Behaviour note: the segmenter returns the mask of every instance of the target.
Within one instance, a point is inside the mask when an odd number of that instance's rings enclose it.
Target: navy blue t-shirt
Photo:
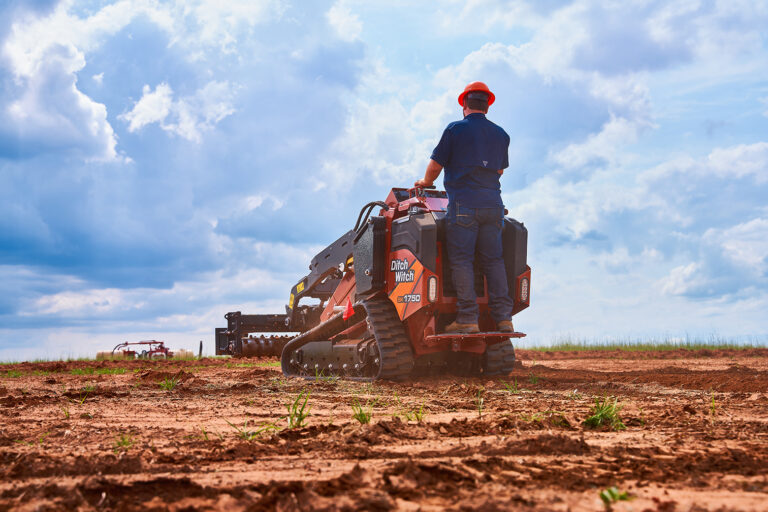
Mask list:
[[[450,123],[445,130],[440,141],[432,153],[431,159],[444,167],[444,184],[450,203],[460,202],[462,206],[473,208],[503,206],[500,193],[500,186],[498,170],[508,168],[508,147],[511,139],[503,129],[487,119],[483,113],[471,113],[462,120]]]

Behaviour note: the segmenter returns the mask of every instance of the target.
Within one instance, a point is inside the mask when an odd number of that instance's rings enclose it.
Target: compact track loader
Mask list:
[[[429,188],[393,188],[385,200],[372,202],[363,207],[353,228],[314,257],[309,267],[310,272],[292,287],[285,314],[244,315],[239,312],[226,313],[228,328],[216,328],[216,353],[237,356],[280,355],[284,375],[312,378],[335,375],[355,380],[404,379],[414,374],[447,371],[466,375],[507,373],[512,370],[515,357],[511,339],[526,336],[518,332],[497,332],[489,311],[486,282],[478,263],[475,268],[475,287],[480,313],[480,334],[445,333],[444,329],[456,317],[456,299],[445,242],[445,217],[448,200],[446,192]],[[527,230],[521,222],[505,217],[503,224],[504,257],[510,295],[514,300],[513,315],[529,306],[531,270],[527,263]],[[300,333],[294,336],[274,334],[287,332]],[[316,304],[300,304],[313,298]]]

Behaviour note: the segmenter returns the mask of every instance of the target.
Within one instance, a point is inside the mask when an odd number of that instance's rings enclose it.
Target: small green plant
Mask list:
[[[529,381],[532,385],[536,385],[539,382],[540,378],[540,377],[531,372],[529,375],[528,379]]]
[[[425,415],[424,406],[423,402],[418,409],[414,409],[406,412],[405,414],[407,421],[416,421],[421,424]]]
[[[620,491],[614,486],[604,490],[599,493],[599,496],[607,510],[610,510],[613,504],[619,501],[628,501],[632,499],[629,494],[625,491]]]
[[[280,429],[275,423],[265,422],[254,430],[249,430],[248,427],[249,421],[245,420],[243,427],[241,428],[226,420],[225,421],[238,432],[238,437],[247,441],[251,441],[268,432],[279,431]],[[206,441],[207,439],[207,432],[206,434]]]
[[[80,389],[78,400],[77,398],[76,402],[81,406],[88,398],[89,394],[95,390],[95,386],[91,385],[87,385]]]
[[[326,375],[324,370],[320,369],[316,367],[315,370],[315,382],[324,382],[335,383],[339,380],[339,376],[331,374]]]
[[[568,393],[567,398],[570,400],[579,400],[583,398],[583,396],[576,388]]]
[[[360,423],[361,425],[370,423],[372,416],[372,405],[368,402],[365,407],[364,407],[356,401],[352,406],[353,413],[352,417]]]
[[[515,395],[520,393],[520,391],[518,387],[517,379],[515,378],[512,383],[506,382],[507,381],[502,381],[502,383],[507,391],[511,394]]]
[[[5,377],[10,378],[17,378],[22,376],[22,374],[20,371],[14,370],[10,370],[6,372]]]
[[[208,441],[209,439],[207,431],[204,426],[200,426],[200,428],[202,435],[203,440]]]
[[[476,409],[478,413],[478,418],[481,418],[484,407],[484,394],[485,390],[482,386],[477,389],[475,400]]]
[[[293,429],[305,426],[305,419],[309,416],[311,407],[307,406],[310,393],[308,390],[302,390],[293,401],[287,405],[288,414],[286,418],[288,422],[288,428]]]
[[[619,413],[622,407],[617,404],[616,398],[611,402],[610,398],[605,397],[601,400],[596,396],[594,406],[590,412],[591,415],[583,422],[585,426],[596,428],[606,424],[613,430],[624,430],[626,427],[619,416]]]
[[[166,377],[163,381],[159,383],[160,387],[170,392],[178,385],[180,380],[179,376],[173,376],[171,377]]]
[[[45,440],[50,434],[50,432],[46,432],[34,442],[30,441],[19,440],[15,441],[16,443],[25,445],[29,446],[33,446],[36,444],[40,446],[43,446]]]
[[[128,433],[120,433],[116,438],[113,448],[114,453],[116,454],[120,451],[127,451],[132,447],[134,443],[132,435]]]
[[[61,407],[62,410],[64,414],[65,419],[68,420],[70,419],[70,412],[68,407]]]

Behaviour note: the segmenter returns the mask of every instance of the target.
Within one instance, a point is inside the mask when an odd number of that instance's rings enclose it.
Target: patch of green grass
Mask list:
[[[50,434],[50,432],[46,432],[34,442],[31,441],[19,440],[14,441],[18,444],[21,444],[29,446],[33,446],[36,444],[40,446],[43,446],[45,440]]]
[[[520,393],[520,392],[516,378],[514,378],[512,383],[507,382],[505,381],[501,381],[506,390],[507,391],[511,394],[515,395]]]
[[[65,419],[68,420],[70,419],[70,415],[69,408],[67,407],[61,407],[62,410],[64,414]]]
[[[529,375],[528,379],[529,381],[532,385],[536,385],[539,382],[540,378],[540,377],[531,372]]]
[[[541,351],[645,351],[666,351],[682,349],[689,350],[730,350],[764,348],[768,345],[768,338],[762,337],[723,337],[716,334],[712,334],[705,338],[692,337],[687,334],[681,337],[653,338],[640,339],[627,337],[623,339],[605,339],[601,340],[582,338],[584,339],[573,338],[569,336],[557,338],[548,346],[531,347],[530,350]]]
[[[573,389],[575,390],[570,391],[566,397],[567,399],[572,400],[579,400],[583,398],[583,394],[579,393],[577,389]]]
[[[263,362],[259,362],[254,364],[258,367],[280,367],[282,362],[278,361],[265,361]]]
[[[599,496],[607,510],[611,509],[613,504],[619,501],[628,501],[633,498],[625,491],[620,491],[614,486],[604,490],[599,493]]]
[[[302,390],[291,403],[287,404],[288,415],[286,417],[288,424],[288,428],[293,429],[305,426],[305,419],[309,416],[311,407],[308,407],[308,401],[310,394],[309,390]]]
[[[571,425],[564,413],[560,411],[552,410],[545,410],[545,411],[529,414],[521,414],[521,420],[531,423],[544,423],[547,419],[552,426],[565,428],[569,428]]]
[[[35,376],[46,376],[50,375],[50,372],[48,371],[40,370],[36,370],[31,373],[31,374]]]
[[[126,368],[117,367],[113,368],[99,368],[95,370],[95,374],[100,375],[121,375],[126,373]]]
[[[96,372],[94,368],[87,367],[85,368],[76,368],[72,369],[69,373],[73,375],[92,375]]]
[[[339,376],[331,374],[326,375],[323,369],[315,368],[315,382],[326,382],[335,383],[339,380]]]
[[[625,429],[626,427],[620,418],[619,413],[622,407],[618,405],[616,397],[611,403],[610,398],[604,397],[602,400],[596,396],[594,406],[590,412],[590,416],[583,422],[586,427],[596,428],[605,425],[616,431]]]
[[[22,372],[15,370],[8,370],[4,376],[7,378],[18,378],[22,376]]]
[[[405,412],[405,416],[408,421],[416,421],[421,424],[425,415],[424,406],[423,402],[418,409],[414,409]]]
[[[245,420],[243,427],[241,428],[226,420],[225,421],[238,432],[238,437],[246,441],[251,441],[260,437],[266,433],[271,432],[279,431],[280,427],[273,423],[265,422],[254,430],[249,430],[248,423],[249,425],[249,420]],[[207,433],[204,429],[202,429],[206,440],[208,440]]]
[[[116,438],[113,446],[113,450],[116,455],[121,450],[125,452],[129,450],[134,444],[134,441],[132,435],[128,433],[120,433]]]
[[[179,384],[180,378],[177,376],[170,377],[166,377],[163,381],[158,384],[163,389],[170,392]]]
[[[361,425],[370,423],[372,416],[372,405],[368,402],[365,407],[361,405],[356,401],[352,406],[353,416],[352,414],[353,419],[357,420]]]

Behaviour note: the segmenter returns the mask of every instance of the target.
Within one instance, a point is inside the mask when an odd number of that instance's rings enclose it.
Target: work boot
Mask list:
[[[511,320],[506,320],[497,323],[497,328],[499,332],[503,332],[510,333],[514,332],[514,329],[513,324]]]
[[[445,333],[476,333],[480,332],[479,329],[478,324],[465,324],[454,321],[445,328]]]

